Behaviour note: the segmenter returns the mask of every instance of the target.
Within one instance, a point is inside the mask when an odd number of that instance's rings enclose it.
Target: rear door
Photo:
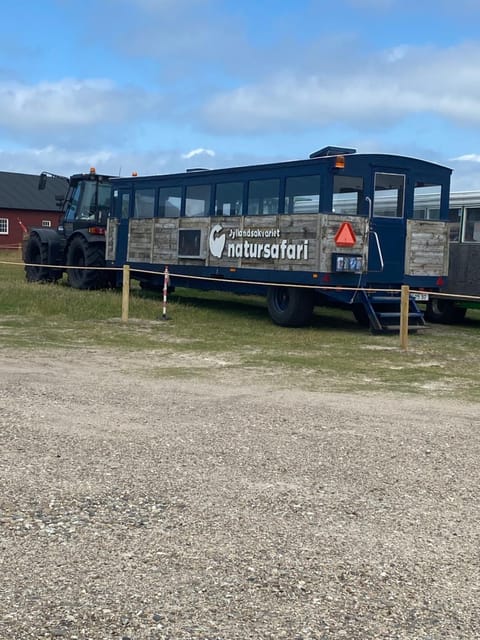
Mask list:
[[[406,178],[405,174],[384,171],[374,171],[373,182],[374,187],[372,200],[370,204],[370,230],[368,270],[371,281],[382,282],[399,283],[403,281],[405,257],[406,231],[405,198]]]
[[[114,231],[115,238],[114,243],[114,260],[117,265],[122,266],[127,263],[129,224],[130,213],[131,193],[131,189],[116,189],[114,192],[114,214],[116,227]]]

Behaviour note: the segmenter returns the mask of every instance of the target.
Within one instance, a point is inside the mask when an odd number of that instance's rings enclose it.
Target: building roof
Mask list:
[[[0,171],[0,209],[14,209],[44,211],[59,211],[59,207],[57,206],[56,195],[65,197],[68,186],[68,180],[58,177],[49,177],[46,183],[46,187],[43,191],[38,189],[39,179],[39,175],[35,175]]]

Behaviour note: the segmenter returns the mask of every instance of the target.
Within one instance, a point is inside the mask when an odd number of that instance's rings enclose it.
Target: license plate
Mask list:
[[[428,301],[429,299],[429,294],[427,293],[413,293],[411,294],[414,300],[422,302],[424,301]]]

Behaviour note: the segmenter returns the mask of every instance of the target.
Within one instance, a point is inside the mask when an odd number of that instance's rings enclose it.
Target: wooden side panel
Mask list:
[[[154,225],[152,237],[152,264],[175,264],[178,251],[178,219],[166,218],[158,218],[154,220]]]
[[[213,267],[238,268],[242,266],[242,261],[241,257],[231,256],[228,255],[227,244],[236,232],[244,229],[246,216],[222,216],[209,219],[209,227],[205,234],[207,258],[206,264]],[[214,255],[210,249],[210,236],[212,233],[214,237],[211,239],[215,242],[223,243],[222,238],[225,238],[225,245],[221,257]]]
[[[148,219],[131,219],[129,225],[128,249],[127,256],[127,261],[151,263],[151,254],[152,236],[154,220],[150,218]]]
[[[362,256],[366,265],[368,245],[366,241],[367,219],[361,217],[330,214],[298,214],[292,215],[247,216],[204,218],[176,218],[130,219],[129,226],[128,261],[175,265],[173,264],[234,268],[269,269],[281,271],[317,271],[330,272],[332,268],[332,254],[336,252]],[[343,222],[350,222],[356,241],[352,247],[337,247],[335,238]],[[180,237],[183,231],[190,231],[195,238],[195,255],[182,255]]]
[[[332,271],[332,255],[335,253],[359,255],[363,258],[363,264],[367,265],[368,247],[368,238],[367,234],[368,220],[364,217],[329,214],[321,214],[319,258],[318,270],[322,272],[328,272]],[[341,227],[344,222],[349,223],[355,235],[355,244],[350,247],[340,247],[336,245],[335,238]]]
[[[448,223],[439,221],[417,220],[407,220],[407,230],[405,260],[405,275],[420,276],[418,275],[433,276],[447,274],[448,270]]]

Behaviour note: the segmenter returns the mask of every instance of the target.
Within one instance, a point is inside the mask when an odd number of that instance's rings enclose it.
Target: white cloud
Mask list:
[[[317,72],[306,75],[285,71],[265,78],[263,82],[241,86],[231,91],[219,93],[205,106],[204,117],[211,130],[238,132],[278,131],[287,126],[297,130],[340,123],[344,125],[378,128],[389,126],[413,114],[433,114],[464,125],[480,125],[480,45],[475,43],[443,50],[430,48],[402,48],[392,55],[392,51],[375,53],[350,69],[320,68]]]
[[[190,159],[193,157],[200,155],[206,155],[211,157],[215,157],[215,152],[210,149],[198,148],[193,150],[192,150],[182,155],[181,157],[185,159]]]
[[[43,82],[33,85],[18,83],[0,83],[0,125],[15,130],[32,130],[43,127],[61,129],[65,127],[86,127],[103,123],[110,124],[121,121],[138,112],[143,113],[151,108],[156,99],[140,91],[120,88],[107,79],[87,79],[83,80],[65,79],[55,82]]]
[[[480,154],[465,154],[455,158],[452,158],[452,161],[465,162],[480,162]]]
[[[157,151],[140,150],[133,147],[128,151],[113,147],[107,148],[102,148],[92,144],[87,149],[70,148],[54,145],[17,149],[0,149],[0,167],[2,171],[8,171],[35,174],[45,171],[67,176],[77,173],[89,172],[90,167],[95,167],[98,173],[116,176],[120,175],[125,176],[131,175],[134,171],[141,175],[147,175],[182,172],[186,170],[185,159],[179,151],[174,149],[165,149]]]

